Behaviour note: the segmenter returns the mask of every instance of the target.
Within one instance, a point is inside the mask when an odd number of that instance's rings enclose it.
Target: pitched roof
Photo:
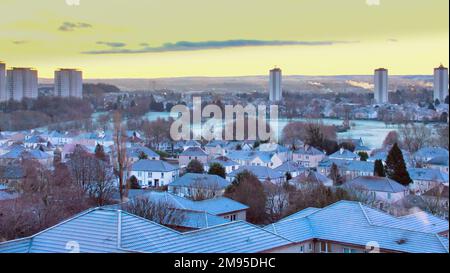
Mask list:
[[[366,176],[360,176],[350,181],[345,183],[344,186],[349,187],[358,188],[371,191],[383,192],[387,192],[394,193],[403,192],[407,190],[407,187],[404,186],[393,180],[386,177]]]
[[[325,155],[325,153],[309,145],[304,145],[304,146],[300,148],[293,152],[296,154],[313,155]]]
[[[414,155],[415,157],[424,158],[431,158],[443,156],[449,156],[449,151],[443,148],[439,147],[426,147],[419,149]]]
[[[293,178],[290,182],[298,182],[296,183],[309,182],[318,183],[327,186],[332,186],[333,184],[333,180],[318,172],[314,171],[307,171],[303,173],[302,173],[298,176]]]
[[[5,166],[0,166],[0,179],[20,179],[24,177],[24,170],[22,166],[20,165],[9,165]]]
[[[216,163],[218,163],[225,167],[228,166],[235,166],[240,164],[232,160],[225,156],[220,156],[210,161],[209,160],[209,164]]]
[[[206,147],[215,147],[219,146],[223,148],[224,147],[229,144],[228,143],[227,141],[219,140],[212,140],[208,142],[205,146]]]
[[[283,173],[290,172],[288,173],[295,172],[301,172],[305,170],[306,170],[306,168],[300,164],[296,162],[290,161],[286,161],[281,165],[274,169],[275,170]]]
[[[336,158],[343,159],[341,158],[350,159],[356,159],[360,158],[360,156],[346,149],[342,149],[338,151],[330,155],[329,154],[329,158]]]
[[[220,215],[243,210],[248,209],[248,206],[228,198],[224,197],[217,197],[209,199],[199,201],[195,201],[172,194],[167,192],[145,191],[140,191],[140,193],[134,195],[146,197],[155,202],[165,202],[171,205],[171,207],[178,209],[197,211],[204,211],[214,215]]]
[[[261,143],[257,148],[257,150],[261,151],[270,152],[278,152],[276,153],[284,152],[288,152],[289,150],[289,149],[276,143]]]
[[[140,157],[138,156],[142,153],[146,154],[148,158],[160,158],[159,154],[158,154],[151,149],[147,147],[143,146],[133,146],[127,149],[127,155],[130,157]]]
[[[170,172],[179,169],[179,167],[166,162],[161,160],[152,160],[147,159],[143,160],[140,160],[131,165],[131,171],[148,171],[153,172],[151,171],[158,172]]]
[[[207,156],[208,154],[199,147],[195,146],[197,147],[190,147],[183,151],[180,155],[181,156]]]
[[[449,178],[448,174],[444,173],[441,171],[437,169],[419,168],[411,168],[407,170],[412,180],[420,180],[433,181],[443,183],[447,183],[449,182]]]
[[[228,157],[233,160],[238,161],[236,160],[241,160],[250,161],[255,159],[258,158],[262,161],[266,163],[270,163],[275,153],[271,152],[261,151],[256,151],[250,150],[252,151],[241,150],[237,150],[239,151],[231,151],[228,153]]]
[[[449,165],[449,157],[448,155],[446,156],[437,156],[427,161],[427,164],[435,165],[446,166],[448,167]]]
[[[430,220],[434,222],[421,221],[421,216],[413,215],[405,217],[396,217],[368,207],[357,202],[347,201],[340,201],[322,209],[310,209],[304,213],[299,212],[297,216],[293,215],[278,222],[265,227],[266,229],[282,236],[290,240],[297,242],[313,239],[319,239],[333,241],[365,247],[370,242],[376,242],[381,249],[393,251],[419,253],[448,253],[448,239],[441,237],[435,233],[448,230],[448,221],[438,218]]]
[[[274,179],[285,178],[284,173],[275,170],[265,166],[241,166],[240,168],[234,171],[229,174],[229,177],[234,177],[238,175],[240,173],[246,170],[254,174],[259,180]]]
[[[209,188],[212,187],[216,187],[219,189],[223,189],[229,186],[231,183],[225,179],[217,175],[207,174],[190,173],[186,173],[186,174],[180,177],[174,181],[169,184],[169,186],[186,187],[201,188],[205,187]]]
[[[8,152],[2,155],[0,155],[0,158],[7,159],[17,159],[21,157],[22,152],[26,150],[26,148],[20,145],[14,145]]]
[[[79,247],[79,251],[83,253],[129,252],[170,253],[249,253],[260,252],[291,244],[292,242],[282,237],[250,224],[242,221],[229,222],[219,225],[185,233],[181,233],[153,222],[120,210],[96,208],[84,212],[59,224],[32,236],[26,238],[0,243],[0,253],[10,253],[14,252],[29,253],[59,253],[70,252],[72,246]]]
[[[325,159],[320,162],[319,163],[319,167],[325,168],[329,168],[331,167],[333,163],[337,165],[341,171],[357,171],[361,172],[372,173],[374,170],[374,162],[356,160],[334,159]]]

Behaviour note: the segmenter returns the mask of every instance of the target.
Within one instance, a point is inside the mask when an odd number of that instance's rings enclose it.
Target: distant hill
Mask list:
[[[117,87],[117,86],[109,84],[101,83],[95,83],[97,84],[89,83],[84,83],[83,86],[83,93],[86,95],[102,93],[117,93],[122,91]]]
[[[139,91],[168,89],[180,92],[205,91],[218,92],[238,92],[267,91],[269,78],[266,76],[241,76],[237,77],[188,77],[166,78],[132,79],[84,79],[85,84],[101,84],[112,85],[123,91]],[[295,92],[313,92],[322,91],[326,92],[335,91],[340,92],[361,91],[370,90],[373,83],[373,75],[347,75],[325,76],[312,76],[288,75],[283,77],[283,89]],[[431,88],[433,79],[431,75],[415,75],[395,76],[389,76],[389,90],[395,90],[401,88]],[[115,89],[106,87],[105,92],[116,92]],[[41,84],[48,82],[48,79],[42,79]],[[96,87],[103,88],[101,85]]]

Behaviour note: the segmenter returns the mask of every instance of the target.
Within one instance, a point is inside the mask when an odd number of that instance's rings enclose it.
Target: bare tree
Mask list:
[[[348,194],[351,198],[351,199],[362,203],[372,207],[376,206],[377,202],[376,197],[375,195],[370,193],[367,189],[362,186],[354,186],[352,187],[345,187],[345,189]]]
[[[383,143],[382,147],[385,148],[389,147],[396,143],[399,143],[400,136],[399,135],[396,131],[390,131],[385,138],[383,142]]]
[[[446,149],[449,150],[449,124],[437,129],[438,136],[440,136],[436,139],[436,143],[437,145]]]
[[[195,178],[191,185],[191,193],[190,198],[193,200],[198,201],[202,200],[209,199],[216,197],[220,189],[218,183],[209,183],[200,178]]]
[[[170,140],[170,127],[173,121],[172,117],[166,120],[166,119],[159,118],[154,121],[145,121],[142,126],[142,129],[147,140],[149,145],[150,146],[154,148],[158,146],[161,142]]]
[[[322,208],[326,206],[334,203],[341,200],[355,200],[355,197],[351,195],[345,190],[339,187],[331,188],[325,186],[316,182],[310,181],[305,181],[300,189],[298,189],[292,192],[289,197],[289,206],[286,210],[286,215],[297,212],[306,208],[311,207]]]
[[[432,192],[432,196],[422,196],[423,204],[424,205],[423,209],[433,214],[443,217],[448,217],[449,207],[448,197],[447,197],[443,195],[444,189],[445,186],[441,185],[434,187],[430,192],[431,194]]]
[[[430,144],[432,134],[431,129],[422,124],[407,123],[399,127],[400,139],[403,147],[407,149],[411,154],[422,148]]]
[[[163,201],[158,201],[156,202],[151,200],[147,197],[138,197],[131,200],[124,205],[123,209],[131,213],[155,222],[165,225],[174,226],[178,226],[182,224],[185,220],[185,214],[181,210],[175,209],[171,203]]]
[[[114,181],[115,177],[111,166],[105,162],[95,158],[92,160],[92,164],[91,168],[92,168],[95,174],[92,181],[89,184],[89,190],[88,188],[89,196],[96,201],[97,206],[102,206],[109,203],[111,200],[113,195],[116,190],[114,186]]]
[[[266,205],[268,220],[272,222],[278,221],[284,215],[287,208],[289,204],[289,197],[290,193],[294,191],[294,188],[286,183],[276,183],[276,184],[269,182],[265,182],[263,185],[267,196]]]
[[[114,115],[114,134],[113,138],[114,142],[113,153],[113,159],[114,169],[119,180],[119,189],[120,199],[123,203],[128,193],[128,184],[125,179],[125,174],[127,170],[128,164],[126,146],[126,133],[124,128],[122,124],[122,120],[120,112],[116,111]]]
[[[49,227],[93,205],[80,186],[72,181],[69,170],[62,164],[56,165],[53,171],[45,168],[36,161],[30,160],[25,160],[24,165],[25,179],[17,185],[17,189],[20,193],[19,197],[12,200],[0,201],[0,240],[9,240],[31,235],[41,230]]]

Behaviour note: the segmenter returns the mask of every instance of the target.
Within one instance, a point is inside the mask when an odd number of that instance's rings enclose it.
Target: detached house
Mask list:
[[[374,176],[374,162],[355,160],[330,159],[325,159],[320,162],[317,168],[317,171],[326,176],[330,175],[331,168],[333,164],[337,165],[341,175],[342,175],[348,180],[350,180],[362,176]]]
[[[244,171],[248,171],[255,175],[261,183],[262,182],[270,182],[275,184],[282,183],[286,181],[286,177],[285,174],[267,167],[263,166],[242,166],[237,170],[231,173],[227,176],[227,179],[231,182],[233,181],[238,174]]]
[[[239,163],[236,162],[232,160],[225,156],[221,156],[209,161],[204,167],[205,171],[208,172],[209,168],[210,165],[216,163],[217,163],[224,167],[225,169],[226,174],[228,174],[237,169],[240,167]]]
[[[187,173],[169,184],[168,187],[168,191],[174,194],[184,197],[196,199],[198,197],[206,197],[210,198],[219,196],[223,196],[225,190],[231,183],[225,179],[217,175],[205,174],[191,173]]]
[[[0,166],[0,190],[6,189],[17,184],[22,182],[25,176],[25,173],[22,165],[9,165],[7,166]]]
[[[315,168],[318,166],[319,162],[323,160],[326,156],[325,153],[309,145],[306,145],[301,148],[293,152],[293,160],[294,162],[298,162],[305,167],[310,168]]]
[[[444,173],[437,169],[415,168],[411,168],[407,170],[410,176],[413,181],[413,183],[410,187],[415,193],[419,195],[436,187],[444,184],[448,185],[449,181],[449,177],[447,173]]]
[[[68,134],[64,134],[56,131],[52,131],[47,135],[48,141],[54,145],[64,145],[72,142],[74,137]]]
[[[318,172],[309,170],[302,173],[298,176],[290,180],[289,183],[299,189],[313,185],[322,185],[326,187],[332,187],[333,185],[333,180],[332,180],[324,175],[323,175]]]
[[[205,152],[211,156],[211,157],[222,156],[226,155],[227,154],[226,149],[227,144],[228,146],[228,142],[221,140],[211,140],[210,142],[205,145]]]
[[[203,150],[199,147],[190,147],[185,150],[179,155],[179,165],[181,168],[186,167],[189,163],[189,162],[193,160],[197,160],[203,164],[206,164],[208,159],[208,154]]]
[[[275,168],[274,170],[285,174],[289,173],[290,174],[292,178],[296,177],[306,171],[306,167],[297,162],[292,161],[289,161],[285,162],[281,165]]]
[[[147,155],[147,159],[154,160],[160,160],[160,155],[155,152],[151,149],[144,146],[140,146],[136,145],[137,146],[132,146],[129,148],[127,148],[127,157],[131,164],[138,161],[141,154]]]
[[[334,153],[329,156],[330,159],[351,160],[359,160],[360,158],[361,157],[357,154],[346,149],[342,148],[340,150]]]
[[[381,208],[386,204],[391,204],[401,200],[408,195],[408,188],[404,186],[393,180],[386,177],[366,176],[362,176],[345,183],[344,187],[352,190],[363,198],[367,199],[376,203],[378,203]]]
[[[35,149],[39,147],[40,146],[46,146],[47,144],[47,140],[43,137],[39,135],[34,135],[36,136],[32,136],[24,141],[24,145],[26,148]]]
[[[140,186],[144,188],[151,187],[158,187],[165,186],[172,182],[177,178],[179,174],[179,170],[178,166],[173,165],[161,160],[150,160],[140,160],[131,165],[130,171],[128,173],[128,179],[132,176],[136,177]]]
[[[233,151],[228,154],[228,157],[242,166],[263,166],[273,168],[280,166],[284,162],[283,158],[280,158],[278,154],[273,152],[251,151],[244,151],[240,150],[238,151]]]
[[[443,148],[437,147],[426,147],[418,150],[414,155],[414,159],[419,162],[425,163],[430,160],[437,157],[449,157],[449,151]]]
[[[449,172],[449,157],[448,155],[446,156],[438,156],[431,159],[426,162],[425,166],[432,169],[437,169],[447,174],[448,176]]]

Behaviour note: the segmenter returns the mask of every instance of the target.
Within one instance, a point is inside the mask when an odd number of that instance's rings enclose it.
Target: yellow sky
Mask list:
[[[53,71],[60,67],[75,67],[83,70],[85,78],[148,78],[155,77],[264,75],[274,65],[281,67],[284,74],[319,75],[354,74],[371,74],[374,68],[383,66],[390,69],[390,74],[431,74],[434,67],[441,63],[448,65],[449,54],[448,0],[223,0],[79,0],[79,5],[68,5],[65,1],[74,2],[78,0],[0,0],[0,60],[11,66],[30,66],[39,69],[39,77],[53,77]],[[189,47],[180,47],[179,41],[188,41]]]

